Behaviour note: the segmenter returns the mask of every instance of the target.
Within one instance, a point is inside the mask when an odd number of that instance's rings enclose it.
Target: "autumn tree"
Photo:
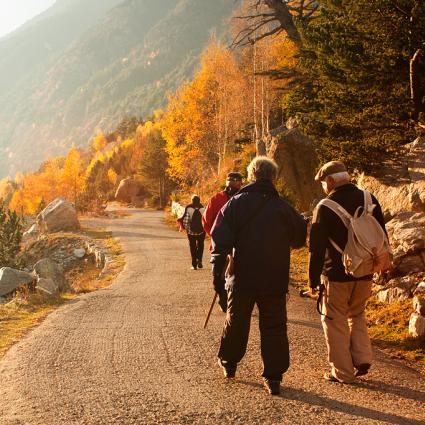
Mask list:
[[[218,43],[213,41],[203,54],[201,61],[201,67],[193,81],[180,88],[170,99],[169,104],[162,121],[162,130],[167,143],[167,152],[169,156],[169,173],[175,178],[191,183],[198,181],[204,173],[219,174],[225,159],[234,147],[233,143],[243,128],[246,117],[240,112],[246,110],[246,82],[236,60],[230,51]]]
[[[92,147],[95,152],[100,152],[105,148],[108,143],[108,142],[103,133],[102,132],[98,132],[98,133],[95,138],[94,138],[92,143]]]
[[[82,160],[80,151],[74,147],[69,151],[59,178],[60,184],[60,194],[73,203],[78,209],[78,199],[83,191],[85,182],[84,175],[84,165]]]

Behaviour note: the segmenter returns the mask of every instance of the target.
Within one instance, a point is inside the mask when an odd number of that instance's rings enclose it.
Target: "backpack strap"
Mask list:
[[[346,227],[348,227],[349,223],[353,217],[339,204],[331,199],[327,198],[323,199],[319,202],[318,207],[322,205],[326,206],[330,209],[339,217]]]
[[[338,203],[328,198],[325,198],[320,201],[317,207],[318,209],[322,205],[326,206],[338,216],[346,227],[348,228],[348,226],[353,217]],[[343,250],[329,237],[330,244],[341,254],[343,254]]]

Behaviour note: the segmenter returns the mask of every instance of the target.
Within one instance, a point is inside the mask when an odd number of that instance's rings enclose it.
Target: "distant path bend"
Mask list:
[[[212,294],[209,270],[191,271],[186,238],[163,224],[163,213],[153,211],[129,210],[131,215],[121,219],[96,221],[96,225],[108,227],[121,242],[127,261],[126,267],[113,285],[106,289],[82,296],[57,310],[9,351],[5,359],[0,362],[0,425],[11,425],[190,424],[399,424],[420,425],[425,419],[425,389],[423,376],[380,353],[370,375],[363,384],[354,386],[326,383],[320,378],[326,367],[325,346],[318,316],[312,303],[295,296],[289,302],[289,325],[292,365],[285,377],[282,397],[270,397],[261,389],[258,326],[258,318],[254,315],[248,353],[238,369],[236,381],[227,382],[223,379],[215,358],[224,316],[215,308],[207,331],[201,328]]]

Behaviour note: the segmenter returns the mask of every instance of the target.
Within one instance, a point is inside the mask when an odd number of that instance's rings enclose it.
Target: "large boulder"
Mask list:
[[[319,161],[312,141],[299,130],[295,127],[288,129],[285,127],[280,127],[266,140],[267,154],[275,160],[279,166],[278,185],[281,184],[290,197],[296,202],[298,209],[305,211],[311,210],[315,203],[324,196],[320,184],[314,180],[315,174],[319,166]]]
[[[37,287],[43,287],[48,288],[46,292],[53,293],[63,291],[68,289],[64,274],[60,266],[55,262],[48,258],[43,258],[35,264],[34,271],[37,277]]]
[[[409,322],[409,335],[412,337],[416,338],[421,337],[425,337],[425,317],[420,315],[420,314],[416,312],[411,314]]]
[[[425,213],[404,212],[399,214],[386,224],[387,229],[394,256],[393,263],[400,274],[405,274],[421,272],[425,270]]]
[[[138,200],[140,196],[144,191],[143,187],[141,183],[131,178],[128,178],[121,180],[119,185],[115,194],[115,198],[118,202],[131,203]]]
[[[80,223],[79,223],[76,210],[74,206],[66,200],[62,198],[57,198],[48,205],[37,217],[37,224],[40,231],[45,233],[64,231],[74,231],[80,229]]]
[[[370,176],[364,174],[360,175],[357,182],[359,186],[372,192],[378,199],[386,216],[391,218],[404,211],[425,212],[425,138],[421,137],[404,147],[404,155],[401,155],[401,161],[398,165],[384,166],[380,167],[379,171],[379,175]]]
[[[0,269],[0,297],[7,295],[11,293],[21,286],[31,284],[34,280],[34,276],[31,274],[23,271],[17,270],[8,267],[4,267]]]

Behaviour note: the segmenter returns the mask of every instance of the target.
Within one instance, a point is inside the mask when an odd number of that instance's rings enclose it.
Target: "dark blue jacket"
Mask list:
[[[287,292],[289,279],[290,247],[297,248],[305,244],[307,227],[306,222],[302,216],[296,212],[290,204],[281,198],[271,182],[264,180],[259,180],[242,188],[223,208],[218,215],[212,231],[212,254],[213,274],[218,277],[222,272],[225,262],[226,256],[234,250],[235,270],[235,279],[231,282],[227,282],[227,289],[244,292],[273,295],[282,295]]]

